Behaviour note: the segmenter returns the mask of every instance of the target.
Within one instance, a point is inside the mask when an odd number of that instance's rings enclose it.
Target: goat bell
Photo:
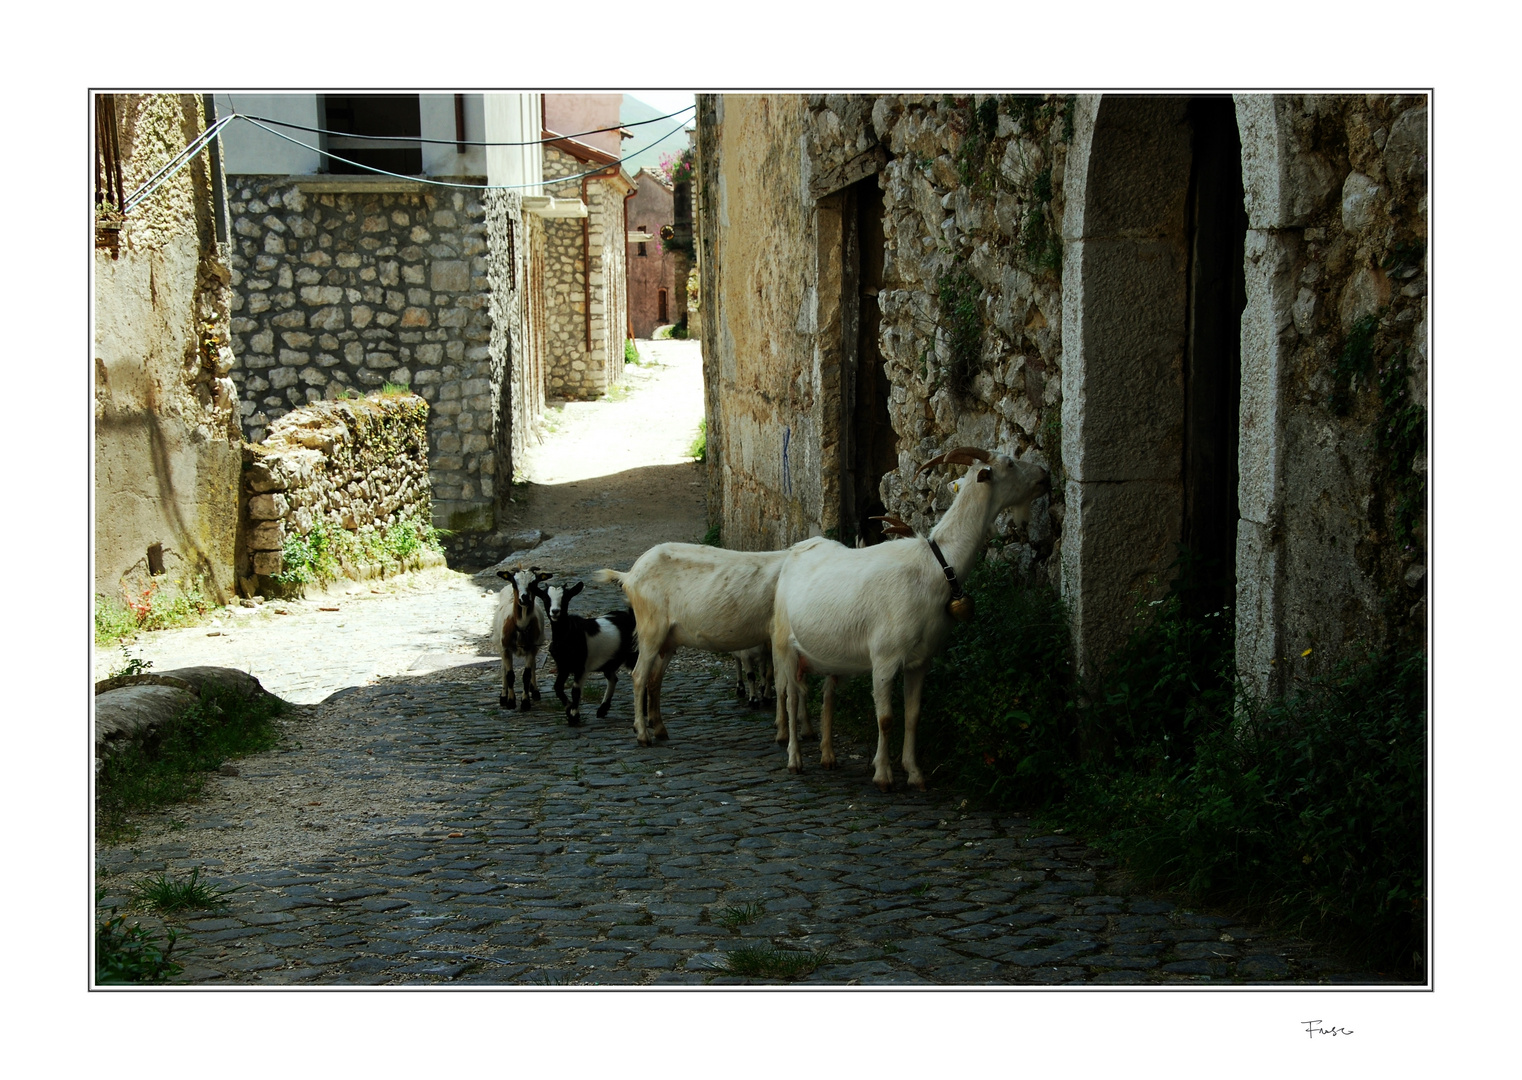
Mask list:
[[[975,614],[975,603],[972,597],[964,594],[950,601],[948,607],[949,612],[956,621],[963,622],[971,620]]]

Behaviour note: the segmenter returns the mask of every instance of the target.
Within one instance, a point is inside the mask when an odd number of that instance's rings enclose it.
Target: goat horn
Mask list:
[[[885,533],[893,533],[897,530],[907,530],[907,534],[912,535],[913,529],[896,515],[888,514],[879,516],[874,516],[869,519],[887,523],[882,527]]]
[[[974,447],[956,447],[928,461],[920,467],[919,473],[922,473],[937,465],[944,464],[960,464],[969,465],[977,463],[987,463],[991,461],[992,455],[989,451]]]

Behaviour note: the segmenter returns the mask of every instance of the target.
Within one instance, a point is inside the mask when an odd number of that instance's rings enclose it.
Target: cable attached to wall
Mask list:
[[[685,122],[649,144],[608,164],[586,172],[561,177],[547,178],[537,183],[510,185],[486,185],[449,182],[396,173],[354,161],[303,142],[274,129],[257,118],[234,112],[213,124],[156,172],[127,199],[123,207],[123,214],[130,212],[181,171],[234,120],[242,120],[275,136],[320,155],[368,172],[412,182],[447,188],[475,190],[522,190],[577,180],[606,172],[614,165],[619,165],[657,146],[685,128]],[[544,145],[576,136],[559,136],[555,139],[524,143],[497,143],[472,145],[511,146]],[[688,110],[679,110],[674,116]]]

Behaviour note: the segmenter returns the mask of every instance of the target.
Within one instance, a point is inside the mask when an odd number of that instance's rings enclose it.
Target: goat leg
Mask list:
[[[892,722],[892,687],[895,671],[874,665],[873,676],[873,690],[879,729],[879,738],[874,760],[874,784],[883,792],[891,791],[893,784],[893,773],[888,747],[890,730]]]
[[[915,753],[915,735],[920,712],[921,697],[926,667],[904,668],[905,729],[902,760],[908,776],[907,781],[910,787],[924,792],[926,786],[923,776],[917,764]]]
[[[596,716],[601,719],[606,717],[610,709],[615,687],[617,682],[617,667],[616,663],[603,671],[607,682],[604,696],[596,711]]]
[[[513,709],[516,705],[514,687],[515,673],[510,655],[504,654],[502,661],[502,692],[499,696],[499,707],[506,709]]]
[[[526,692],[531,695],[534,701],[542,700],[537,678],[537,649],[534,654],[530,655],[524,682]]]
[[[670,651],[658,652],[655,656],[651,680],[648,687],[647,722],[650,726],[650,737],[656,740],[667,740],[669,737],[662,718],[660,701],[665,669],[674,649]]]
[[[526,663],[522,673],[523,691],[517,707],[519,711],[528,711],[531,706],[530,688],[532,684],[532,659]]]
[[[834,699],[838,678],[830,674],[825,682],[821,712],[820,757],[821,768],[832,769],[836,767],[836,758],[833,750],[832,733]]]
[[[571,679],[571,700],[566,712],[568,725],[576,726],[580,723],[581,678],[578,676]]]
[[[654,649],[647,651],[642,649],[633,671],[634,713],[634,729],[638,745],[645,747],[651,746],[648,716],[650,711],[649,700],[651,681],[651,672],[658,654]]]

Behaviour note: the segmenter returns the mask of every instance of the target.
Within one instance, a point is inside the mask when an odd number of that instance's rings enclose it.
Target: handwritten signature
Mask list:
[[[1343,1035],[1350,1035],[1354,1033],[1351,1029],[1339,1027],[1322,1027],[1323,1020],[1302,1021],[1309,1037],[1313,1039],[1318,1035],[1328,1035],[1332,1036]]]

